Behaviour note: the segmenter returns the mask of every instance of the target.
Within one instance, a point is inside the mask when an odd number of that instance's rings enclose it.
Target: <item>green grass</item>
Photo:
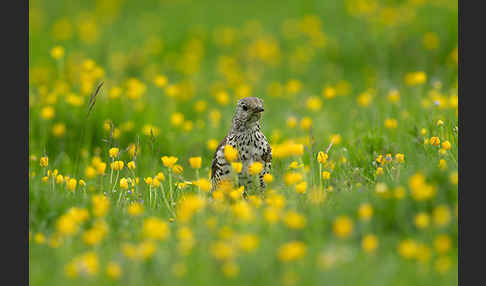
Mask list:
[[[29,152],[31,157],[29,172],[29,277],[32,285],[164,285],[269,285],[457,285],[457,183],[452,178],[457,172],[457,59],[457,3],[453,1],[290,1],[107,1],[31,1],[29,29]],[[181,207],[184,196],[200,194],[194,184],[177,191],[173,185],[174,207],[170,211],[163,199],[163,193],[169,197],[169,171],[161,162],[161,156],[175,156],[184,170],[181,175],[172,175],[173,184],[196,180],[197,175],[188,162],[189,157],[203,157],[199,178],[207,178],[214,150],[208,147],[208,140],[220,141],[229,129],[239,89],[243,86],[251,87],[249,95],[264,98],[263,130],[274,150],[272,174],[275,180],[268,186],[264,199],[254,188],[248,190],[253,200],[233,200],[227,195],[221,205],[205,191],[199,196],[206,204],[187,222],[171,213]],[[126,243],[138,245],[148,241],[142,230],[148,217],[156,217],[169,226],[170,233],[166,239],[154,241],[156,250],[145,259],[131,260],[123,249]],[[74,207],[85,209],[90,217],[81,223],[75,233],[63,235],[59,246],[52,243],[60,235],[59,220]],[[85,274],[78,264],[77,277],[67,276],[66,269],[75,259],[89,252],[96,255],[93,275]],[[292,171],[302,174],[307,185],[306,194],[300,194],[283,180],[293,160],[306,166]],[[278,253],[281,246],[292,241],[301,241],[307,250],[293,262],[280,261]],[[321,167],[332,175],[321,190],[317,153],[328,149],[333,133],[343,138],[331,146],[327,163]],[[108,230],[96,245],[88,245],[82,237],[99,221],[105,222]],[[274,151],[287,140],[304,145],[303,155],[279,157]],[[120,174],[111,173],[108,149],[119,146],[125,167]],[[278,223],[270,224],[264,217],[276,195],[284,199]],[[333,229],[338,216],[350,217],[353,225],[350,235],[341,239]],[[111,204],[106,215],[96,218],[92,197],[104,193]],[[193,232],[194,244],[188,253],[179,252],[181,239],[177,232],[187,226]],[[74,192],[51,176],[44,183],[42,177],[54,169],[78,182]],[[174,97],[153,83],[156,75],[163,75],[182,92]],[[130,77],[139,80],[145,89],[139,99],[129,99],[127,81]],[[399,245],[408,238],[422,247],[409,259],[400,254]],[[289,210],[305,217],[305,227],[290,229],[284,221]],[[235,254],[232,258],[218,260],[212,248],[219,242],[227,243]],[[259,244],[249,253],[237,247],[243,234],[253,234]],[[88,176],[86,170],[97,156],[107,165],[104,175]],[[152,197],[144,178],[153,176],[163,171],[165,179]],[[322,93],[324,87],[338,88],[342,80],[348,84],[349,91],[327,99]],[[452,148],[440,154],[440,147],[423,143],[433,135],[450,142]],[[370,254],[362,248],[362,238],[371,233],[378,239],[378,247]],[[131,195],[119,187],[121,177],[140,179]],[[87,117],[89,96],[101,80],[103,84],[92,113]],[[125,165],[133,159],[125,150],[129,145],[139,143],[133,174]],[[424,72],[426,81],[415,85],[407,84],[405,77],[411,72]],[[233,28],[233,41],[227,46],[219,44],[221,28]],[[358,209],[364,202],[372,206],[373,214],[369,222],[359,218]],[[174,112],[182,112],[185,124],[192,125],[190,132],[170,122]],[[377,156],[393,155],[392,163],[383,164],[384,174],[377,176]],[[235,205],[242,203],[250,208],[251,220],[246,220],[234,212]],[[115,280],[105,272],[109,261],[121,266],[121,275]],[[127,207],[138,200],[145,208],[138,218],[128,214]],[[418,213],[427,213],[431,222],[421,230],[413,223]],[[428,185],[435,189],[434,195],[422,201],[416,199],[415,192],[424,190]],[[426,49],[423,38],[430,32],[439,40],[434,49]],[[445,235],[451,240],[451,246],[441,251],[435,244],[437,237]],[[285,90],[289,80],[299,80],[302,88],[292,95]],[[103,75],[93,77],[84,67],[90,58]],[[50,54],[55,45],[63,47],[65,56],[56,60]],[[427,182],[414,189],[412,177],[421,173]],[[156,126],[161,132],[152,138],[143,130],[147,125]],[[353,12],[362,3],[376,3],[374,10]],[[370,105],[360,106],[359,97],[366,92],[372,95]],[[120,134],[113,136],[104,126],[109,119]],[[389,101],[388,94],[394,88],[401,94],[397,102]],[[322,106],[312,111],[307,101],[317,97]],[[228,104],[218,102],[218,93],[221,89],[228,94]],[[309,131],[300,126],[304,116],[313,120]],[[282,27],[296,29],[297,37],[286,37]],[[314,194],[326,195],[322,203],[314,204],[311,199]],[[200,113],[193,107],[201,99],[208,106]],[[317,37],[324,35],[324,45],[313,42],[309,30]],[[386,128],[385,119],[397,120],[397,128]],[[52,118],[42,117],[47,106],[55,110]],[[112,87],[121,87],[119,98],[111,98]],[[41,156],[49,156],[49,167],[40,167]],[[238,270],[232,276],[222,269],[235,265]],[[404,198],[395,198],[396,188],[405,189]],[[272,86],[280,86],[281,94],[277,96],[271,92]],[[54,133],[56,124],[63,124],[65,132]],[[405,162],[397,163],[396,153],[405,154]],[[186,270],[183,275],[176,275],[178,264]],[[298,119],[295,127],[288,126],[291,117]],[[322,257],[336,259],[324,266]],[[384,186],[387,190],[384,195],[376,191]],[[262,198],[261,205],[254,204],[254,198]],[[215,220],[215,227],[208,226],[208,220]],[[73,95],[82,103],[73,104]],[[216,111],[221,118],[213,120]]]

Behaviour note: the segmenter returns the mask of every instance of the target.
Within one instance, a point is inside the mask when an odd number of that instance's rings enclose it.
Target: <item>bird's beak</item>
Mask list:
[[[255,109],[255,112],[259,113],[264,111],[264,108],[258,107]]]

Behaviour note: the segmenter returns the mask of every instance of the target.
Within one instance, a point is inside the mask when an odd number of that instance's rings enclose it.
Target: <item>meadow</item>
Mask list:
[[[134,1],[128,0],[62,1],[30,0],[29,5],[29,275],[30,285],[457,285],[458,281],[458,17],[457,0],[235,1]],[[210,168],[214,150],[229,130],[237,99],[253,95],[264,100],[262,128],[273,149],[273,163],[264,194],[250,187],[246,200],[237,184],[224,184],[210,193]],[[239,170],[237,159],[232,163],[234,176]]]

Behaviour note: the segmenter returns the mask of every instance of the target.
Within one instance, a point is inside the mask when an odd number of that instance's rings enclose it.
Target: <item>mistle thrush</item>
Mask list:
[[[230,145],[238,151],[237,161],[242,162],[242,170],[238,175],[238,184],[245,187],[245,191],[244,196],[246,196],[247,189],[251,178],[247,168],[255,162],[259,162],[263,165],[263,169],[258,175],[258,183],[262,192],[266,186],[262,176],[270,172],[272,159],[272,150],[266,138],[262,132],[259,120],[264,109],[262,99],[255,97],[247,97],[239,100],[232,120],[232,124],[229,132],[217,147],[214,155],[211,167],[211,180],[212,186],[211,191],[215,189],[222,180],[231,180],[232,166],[226,159],[224,153],[224,149],[226,145]]]

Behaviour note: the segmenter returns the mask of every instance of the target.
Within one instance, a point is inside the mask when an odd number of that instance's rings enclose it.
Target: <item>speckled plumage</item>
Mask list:
[[[221,142],[216,149],[211,166],[211,174],[212,190],[214,190],[220,181],[226,179],[231,179],[231,164],[225,159],[224,152],[224,145],[232,145],[238,152],[238,159],[243,165],[242,171],[238,176],[239,185],[244,185],[246,191],[250,177],[248,173],[248,167],[254,162],[259,162],[263,164],[263,169],[258,176],[262,192],[266,186],[262,176],[270,172],[272,157],[272,150],[266,138],[262,132],[259,120],[263,111],[263,102],[260,98],[254,97],[247,97],[239,100],[233,117],[231,129]]]

